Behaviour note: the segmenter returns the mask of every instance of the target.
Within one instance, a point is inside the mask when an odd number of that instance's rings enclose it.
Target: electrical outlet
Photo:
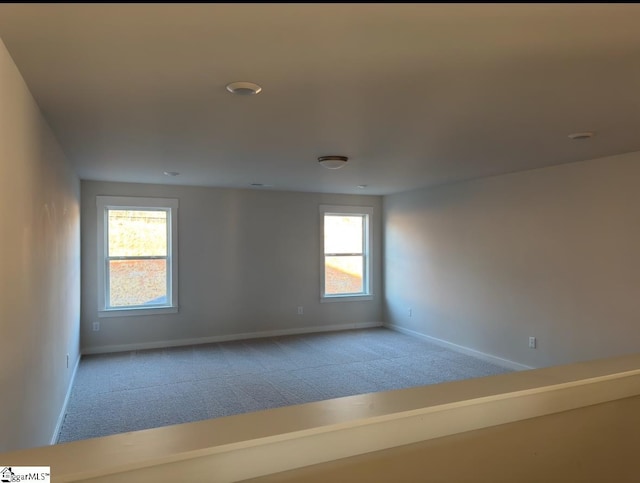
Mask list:
[[[412,308],[408,308],[408,317],[412,317]]]
[[[529,337],[529,343],[528,347],[534,349],[536,348],[537,344],[536,337]]]
[[[303,308],[302,306],[298,306],[297,310],[297,314],[299,315],[303,315]]]
[[[94,323],[93,321],[93,331],[99,331],[100,329],[100,323],[99,321],[95,321]]]

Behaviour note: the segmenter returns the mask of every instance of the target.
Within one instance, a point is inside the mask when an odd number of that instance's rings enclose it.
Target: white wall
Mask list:
[[[79,183],[4,45],[0,39],[0,206],[0,345],[0,452],[15,449],[49,444],[60,415],[75,364],[79,357],[79,284],[80,280]],[[68,369],[66,363],[67,353],[70,357]]]
[[[527,365],[537,367],[637,352],[640,347],[640,192],[640,152],[483,179],[384,197],[386,313],[388,323]],[[538,337],[538,349],[527,347],[528,336]],[[407,316],[409,306],[413,309],[412,317]]]
[[[82,181],[82,325],[81,336],[83,351],[91,352],[122,349],[135,345],[171,342],[268,331],[307,330],[331,326],[352,327],[356,324],[382,323],[381,266],[381,197],[269,191]],[[169,315],[105,318],[97,318],[97,300],[96,195],[165,197],[179,199],[178,247],[179,253],[179,313]],[[319,204],[365,205],[374,207],[374,237],[373,301],[320,303]],[[101,329],[97,332],[92,330],[92,322],[99,320]],[[297,315],[297,306],[304,306],[304,316]]]

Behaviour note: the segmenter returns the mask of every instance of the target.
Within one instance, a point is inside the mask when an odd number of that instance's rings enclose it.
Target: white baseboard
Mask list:
[[[535,368],[489,354],[485,353],[463,346],[430,336],[421,333],[410,329],[404,328],[394,324],[384,324],[385,327],[402,333],[420,338],[438,345],[464,354],[469,355],[506,368],[516,370],[528,370]]]
[[[57,443],[58,437],[63,424],[68,404],[81,358],[81,355],[79,354],[75,363],[71,377],[69,383],[64,401],[56,423],[52,437],[49,444],[53,445]]]
[[[316,326],[300,328],[243,333],[187,339],[155,341],[151,342],[115,345],[87,348],[82,350],[83,355],[99,354],[139,350],[163,348],[202,344],[231,341],[291,335],[311,333],[382,327],[383,322],[363,322],[359,323]]]

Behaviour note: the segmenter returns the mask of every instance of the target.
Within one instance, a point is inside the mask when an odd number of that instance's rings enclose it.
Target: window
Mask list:
[[[98,216],[98,299],[100,316],[147,315],[165,313],[176,313],[178,305],[177,290],[177,222],[178,200],[154,198],[133,198],[98,196],[97,200]]]
[[[320,205],[321,223],[321,250],[322,256],[321,279],[321,301],[348,300],[371,300],[371,218],[373,214],[373,209],[369,207],[357,207]]]

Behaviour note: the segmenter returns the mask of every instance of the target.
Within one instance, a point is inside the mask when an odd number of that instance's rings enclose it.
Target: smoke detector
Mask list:
[[[262,91],[262,87],[252,82],[247,82],[242,81],[238,82],[234,82],[230,83],[226,86],[227,91],[233,94],[245,96],[258,94]]]
[[[338,169],[342,167],[347,163],[348,159],[349,158],[345,156],[332,155],[328,156],[322,156],[318,158],[318,162],[324,167],[328,169]]]
[[[595,133],[593,132],[576,132],[578,133],[573,133],[568,135],[569,138],[573,140],[578,140],[589,139],[593,137],[594,137]]]

